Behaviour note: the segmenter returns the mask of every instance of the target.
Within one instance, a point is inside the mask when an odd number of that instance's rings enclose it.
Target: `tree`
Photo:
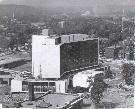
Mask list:
[[[16,44],[17,46],[17,40],[16,36],[12,36],[11,39],[10,44],[9,42],[9,46],[13,51],[13,49],[15,46]]]
[[[104,76],[103,78],[103,75],[99,74],[95,76],[93,86],[91,90],[91,97],[92,101],[95,105],[95,108],[97,108],[99,103],[100,103],[101,99],[103,96],[103,92],[104,92],[107,85],[103,80]]]
[[[113,74],[110,68],[110,66],[106,67],[104,68],[106,68],[105,75],[106,78],[111,78],[109,79],[113,78]]]
[[[105,51],[105,48],[109,46],[109,39],[107,38],[100,38],[99,45],[100,54],[103,56]]]
[[[134,43],[131,42],[129,45],[128,50],[129,48],[129,60],[133,60],[134,58]]]
[[[122,73],[121,71],[124,81],[125,79],[126,84],[129,85],[133,85],[134,83],[134,77],[133,79],[134,71],[134,65],[133,64],[125,63],[124,62],[122,69],[123,67]]]

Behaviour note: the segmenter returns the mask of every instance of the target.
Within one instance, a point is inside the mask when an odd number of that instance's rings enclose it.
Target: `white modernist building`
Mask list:
[[[41,36],[33,35],[32,38],[32,70],[34,77],[38,77],[36,76],[42,75],[43,78],[59,78],[60,76],[59,71],[60,73],[60,45],[56,45],[56,43],[55,45],[56,39],[52,39],[48,36]]]
[[[98,65],[98,42],[98,38],[89,38],[89,36],[85,34],[72,34],[70,35],[63,35],[58,37],[56,36],[35,35],[32,36],[32,70],[34,77],[38,77],[39,76],[43,78],[59,78],[66,72],[68,72],[82,68],[89,67],[89,66]]]
[[[61,93],[66,93],[70,84],[70,76],[66,78],[62,75],[76,71],[79,72],[79,71],[89,67],[96,66],[98,65],[99,38],[90,38],[89,35],[83,34],[78,34],[64,35],[60,36],[52,35],[51,36],[52,32],[51,30],[50,33],[45,33],[50,31],[48,30],[44,30],[42,35],[33,35],[32,38],[32,72],[35,79],[26,79],[24,78],[20,79],[16,78],[11,81],[11,92],[26,92],[30,89],[28,89],[28,85],[29,83],[34,85],[34,92],[41,92],[41,93],[45,92],[49,90],[53,90],[54,92]],[[89,84],[85,81],[83,81],[89,77],[86,75],[82,78],[78,76],[74,76],[73,80],[74,84],[72,85],[76,86],[80,86],[84,85],[86,88]],[[82,80],[82,84],[78,84],[79,79]]]

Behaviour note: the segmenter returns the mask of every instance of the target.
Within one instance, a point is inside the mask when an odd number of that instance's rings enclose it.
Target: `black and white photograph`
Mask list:
[[[135,41],[135,0],[0,0],[0,109],[13,109],[17,108],[24,109],[134,109],[134,83],[135,55],[134,51]]]

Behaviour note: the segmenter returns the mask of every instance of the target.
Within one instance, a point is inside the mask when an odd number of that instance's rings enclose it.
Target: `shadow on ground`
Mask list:
[[[100,109],[113,109],[118,105],[120,104],[118,103],[106,102],[102,102],[99,106]]]

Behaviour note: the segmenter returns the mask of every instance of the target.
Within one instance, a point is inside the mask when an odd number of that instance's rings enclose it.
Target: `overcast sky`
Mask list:
[[[0,0],[1,1],[0,3],[8,4],[12,4],[27,5],[42,6],[89,6],[97,4],[99,5],[99,4],[103,5],[112,4],[122,4],[122,3],[126,5],[127,4],[132,5],[130,4],[135,4],[135,0]]]

